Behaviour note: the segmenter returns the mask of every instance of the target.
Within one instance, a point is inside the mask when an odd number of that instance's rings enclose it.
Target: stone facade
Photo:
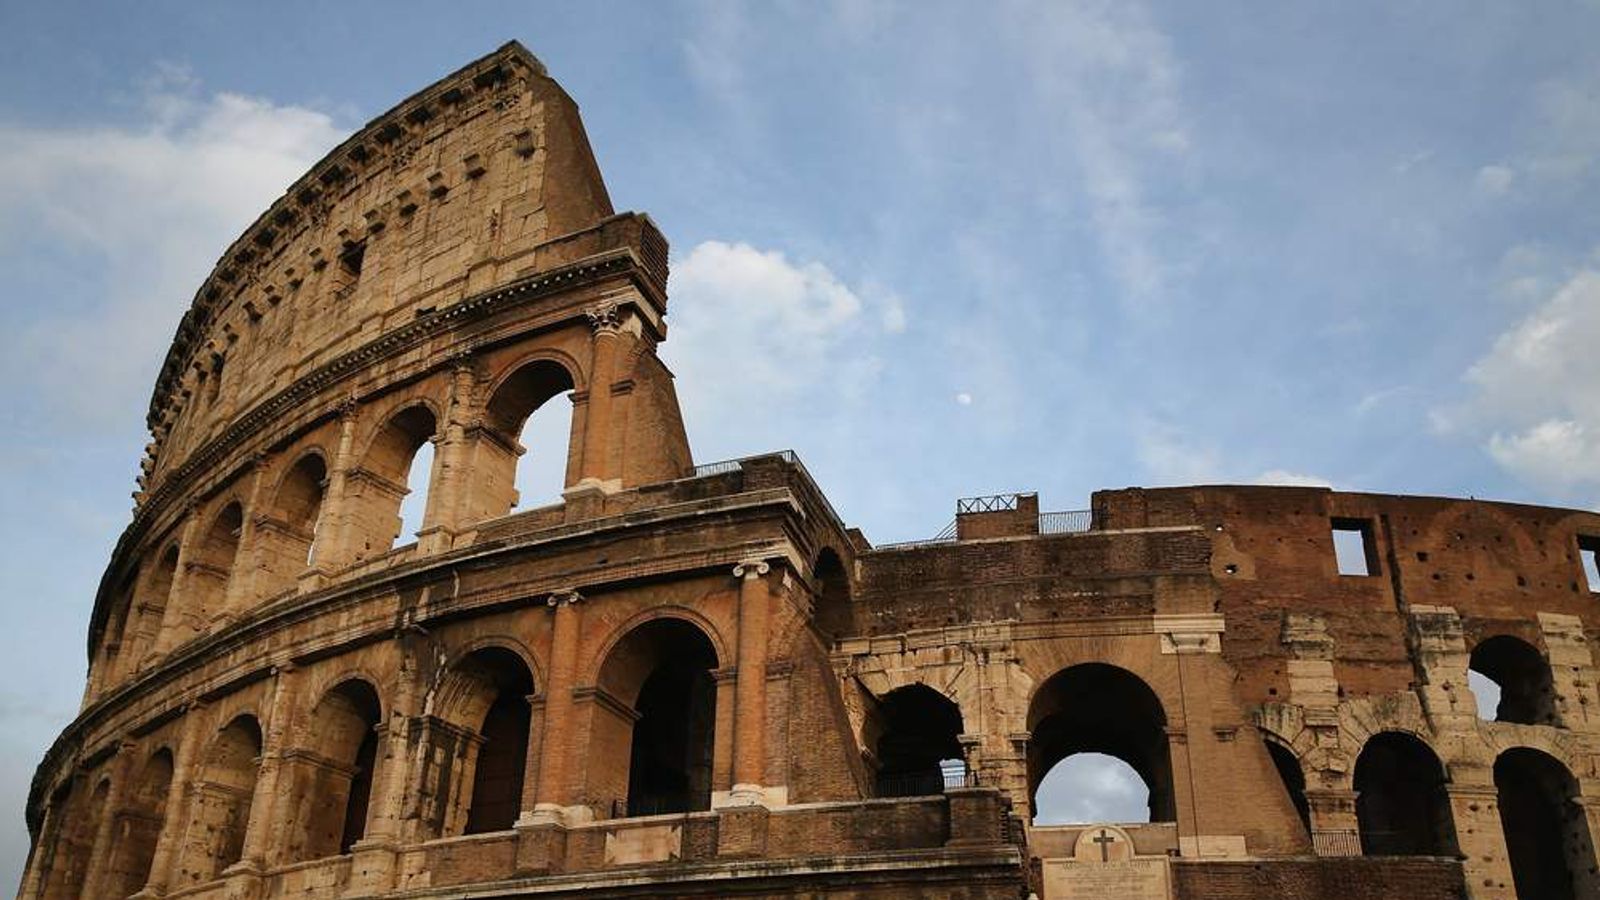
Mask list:
[[[1041,513],[1032,494],[963,501],[946,537],[880,548],[843,524],[798,459],[788,452],[696,466],[657,345],[666,338],[667,243],[645,215],[613,212],[572,100],[514,43],[445,78],[372,122],[304,176],[228,250],[184,317],[151,401],[151,441],[133,517],[103,578],[89,632],[90,670],[83,709],[40,764],[26,811],[34,845],[19,898],[274,898],[591,896],[886,897],[1592,897],[1600,894],[1592,836],[1600,826],[1594,592],[1580,559],[1600,542],[1600,516],[1575,511],[1298,488],[1206,487],[1098,492],[1082,513]],[[1054,763],[1087,751],[1123,759],[1150,788],[1148,823],[1034,824],[1034,791]],[[561,502],[520,512],[516,468],[524,422],[547,403],[572,404]],[[433,445],[422,530],[402,539],[399,512],[419,447]],[[1500,684],[1496,721],[1478,717],[1469,670]],[[1340,574],[1335,535],[1354,541],[1360,574]]]

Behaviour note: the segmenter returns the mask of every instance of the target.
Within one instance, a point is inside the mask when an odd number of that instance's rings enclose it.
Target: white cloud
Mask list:
[[[744,243],[705,241],[672,266],[671,336],[662,351],[674,367],[685,406],[697,433],[738,435],[748,430],[738,420],[756,413],[771,418],[786,406],[823,412],[830,404],[856,397],[875,380],[882,365],[874,342],[894,330],[899,302],[891,292],[851,288],[820,262],[793,262],[780,252],[760,250]],[[704,427],[707,420],[731,422],[728,428]],[[878,328],[868,313],[877,312]]]
[[[1600,271],[1585,269],[1572,276],[1549,297],[1497,338],[1490,350],[1470,368],[1465,377],[1475,392],[1464,404],[1435,412],[1435,423],[1443,432],[1483,435],[1486,449],[1495,461],[1522,480],[1568,499],[1594,499],[1594,490],[1600,486],[1600,390],[1600,354],[1594,351],[1600,344]]]
[[[958,405],[964,406],[968,406],[972,405],[974,399],[971,393],[963,391],[955,394],[955,400]]]
[[[1039,89],[1060,119],[1063,137],[1075,158],[1100,247],[1125,302],[1137,305],[1157,297],[1168,284],[1171,262],[1158,247],[1166,222],[1160,207],[1150,201],[1148,184],[1190,151],[1191,141],[1181,102],[1181,73],[1169,38],[1156,25],[1148,10],[1141,3],[1076,3],[1029,9],[1016,24]]]
[[[1496,196],[1505,194],[1510,188],[1515,178],[1514,170],[1507,166],[1497,164],[1484,166],[1478,170],[1474,180],[1474,186],[1478,191],[1487,195]]]
[[[56,374],[34,379],[49,392],[45,405],[63,422],[85,421],[101,429],[109,418],[139,415],[163,351],[193,294],[224,248],[292,182],[343,135],[327,114],[226,92],[201,97],[187,78],[170,70],[146,95],[146,123],[138,126],[69,126],[50,129],[0,124],[0,205],[0,256],[20,257],[47,243],[51,269],[91,273],[97,282],[77,289],[85,295],[8,310],[4,350],[12,365],[39,368]]]
[[[1280,469],[1271,469],[1257,475],[1253,482],[1258,485],[1280,486],[1333,487],[1332,481],[1317,475],[1296,472]]]

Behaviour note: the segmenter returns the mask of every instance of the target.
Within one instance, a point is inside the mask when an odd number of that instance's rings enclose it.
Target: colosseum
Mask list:
[[[1096,491],[1084,511],[1044,512],[1033,493],[959,500],[951,528],[929,541],[880,547],[841,520],[793,452],[711,463],[694,460],[659,345],[668,335],[668,245],[647,215],[614,212],[574,104],[530,53],[514,42],[446,77],[372,121],[303,176],[228,248],[184,314],[154,389],[137,507],[101,581],[88,634],[89,675],[83,707],[39,765],[25,812],[33,843],[19,898],[478,898],[599,896],[1078,898],[1600,898],[1600,711],[1595,653],[1600,515],[1526,505],[1296,488],[1208,486]],[[1034,815],[1040,783],[1059,762],[1089,752],[1127,763],[1149,794],[1141,821],[1049,823]],[[526,422],[549,403],[570,420],[563,492],[543,506],[518,496]],[[407,487],[425,511],[414,535],[401,530]]]

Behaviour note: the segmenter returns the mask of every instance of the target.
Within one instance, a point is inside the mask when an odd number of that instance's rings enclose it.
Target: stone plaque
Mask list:
[[[1164,858],[1151,857],[1101,863],[1090,863],[1062,860],[1046,860],[1043,864],[1044,900],[1169,900],[1167,862]]]
[[[666,825],[640,826],[606,831],[605,838],[605,865],[615,865],[670,861],[681,857],[681,826],[674,824]]]

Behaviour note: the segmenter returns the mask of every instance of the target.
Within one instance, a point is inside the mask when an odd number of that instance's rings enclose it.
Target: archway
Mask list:
[[[844,567],[837,554],[830,548],[824,548],[819,554],[813,568],[817,589],[813,619],[818,633],[825,645],[831,647],[834,642],[853,633],[853,608],[848,577]]]
[[[111,897],[125,898],[139,891],[147,881],[160,832],[165,821],[167,798],[173,774],[173,757],[167,749],[163,748],[154,753],[140,769],[113,826],[113,842],[107,866],[106,887]]]
[[[191,555],[191,563],[187,568],[187,587],[191,595],[189,607],[190,626],[196,634],[204,633],[213,617],[223,612],[229,584],[233,575],[243,524],[243,507],[238,501],[226,505],[213,519]]]
[[[611,814],[637,816],[709,809],[712,784],[712,759],[716,709],[716,686],[711,672],[719,665],[713,644],[700,629],[685,620],[668,618],[649,621],[633,629],[612,648],[601,668],[598,687],[604,698],[595,704],[590,773],[591,794],[613,798]],[[616,748],[629,747],[627,759],[617,759]]]
[[[1306,794],[1306,784],[1303,770],[1298,759],[1290,749],[1274,740],[1264,740],[1275,768],[1307,834],[1311,832],[1309,803]]]
[[[529,699],[534,689],[532,674],[523,659],[508,649],[492,647],[474,651],[456,665],[447,682],[448,695],[442,699],[449,705],[448,717],[480,738],[470,759],[464,760],[472,774],[461,832],[469,835],[511,829],[520,812],[525,780],[531,718]]]
[[[1482,641],[1474,647],[1470,660],[1470,671],[1493,683],[1498,689],[1499,696],[1492,719],[1497,721],[1527,724],[1558,724],[1550,666],[1544,656],[1531,644],[1510,635],[1499,635]],[[1480,703],[1480,715],[1486,711]]]
[[[1528,748],[1516,748],[1503,752],[1495,761],[1494,772],[1501,820],[1518,898],[1546,900],[1571,900],[1598,895],[1600,888],[1594,869],[1594,847],[1583,807],[1579,803],[1578,782],[1559,761],[1540,751]]]
[[[1046,777],[1059,763],[1078,754],[1100,754],[1117,759],[1133,770],[1148,792],[1148,820],[1156,823],[1177,820],[1164,711],[1159,699],[1144,681],[1124,669],[1101,663],[1086,663],[1062,670],[1044,682],[1036,691],[1029,707],[1028,722],[1031,734],[1027,754],[1030,804],[1037,817],[1039,788]]]
[[[549,360],[537,360],[525,364],[501,382],[487,404],[487,418],[497,442],[480,448],[478,473],[486,492],[486,516],[502,515],[517,506],[524,509],[560,501],[562,492],[568,483],[572,437],[572,403],[556,402],[557,396],[574,390],[573,378],[564,366]]]
[[[260,568],[262,581],[256,593],[263,597],[270,597],[293,586],[297,577],[311,565],[327,479],[327,466],[320,454],[310,452],[296,461],[280,482],[269,513],[256,532],[260,548]]]
[[[306,811],[297,817],[300,827],[287,850],[291,862],[348,853],[353,845],[364,837],[377,757],[381,709],[377,692],[368,682],[355,678],[343,681],[326,693],[311,712],[306,733],[314,743],[296,761],[295,793],[300,807]]]
[[[1412,735],[1399,732],[1382,732],[1370,738],[1357,758],[1354,771],[1357,820],[1364,856],[1454,856],[1456,845],[1452,815],[1446,790],[1448,775],[1432,749]]]
[[[360,476],[349,489],[354,530],[351,536],[352,549],[357,560],[384,553],[414,537],[405,532],[406,521],[402,516],[402,505],[407,502],[416,510],[425,509],[427,489],[431,479],[431,449],[426,455],[430,470],[413,472],[413,466],[425,455],[419,452],[437,433],[437,421],[432,409],[417,403],[402,409],[389,418],[368,447],[360,468]],[[413,484],[420,487],[422,497],[411,494]],[[414,520],[420,529],[423,516],[419,511]]]
[[[179,549],[176,543],[171,543],[159,554],[156,565],[150,569],[148,576],[138,592],[135,626],[134,646],[127,652],[128,658],[127,671],[135,671],[144,662],[144,657],[161,648],[164,640],[162,630],[178,565]]]
[[[218,735],[207,750],[200,774],[193,787],[187,830],[178,872],[179,884],[184,886],[211,881],[241,858],[257,777],[262,745],[262,734],[258,721],[248,714],[233,719]]]
[[[880,797],[931,795],[943,792],[948,779],[958,780],[965,775],[964,755],[959,740],[963,728],[961,712],[953,701],[925,685],[913,684],[891,691],[880,699],[868,723],[868,740],[876,757],[875,794]]]

